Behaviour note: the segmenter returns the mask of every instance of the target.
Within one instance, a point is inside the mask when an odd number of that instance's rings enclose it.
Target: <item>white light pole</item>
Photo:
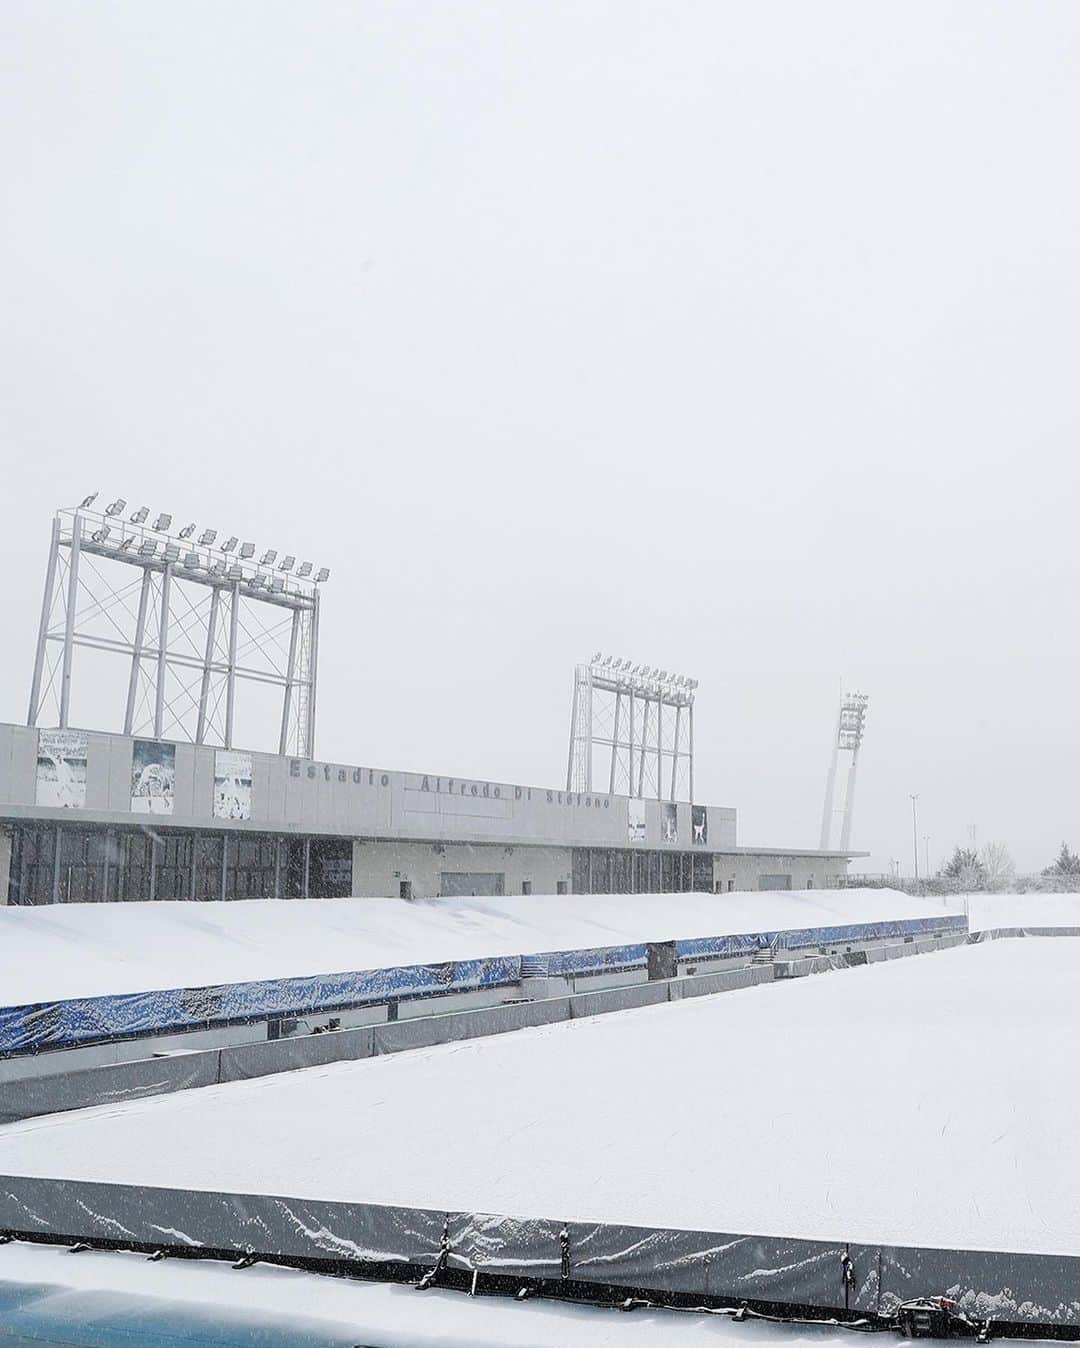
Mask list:
[[[910,795],[912,806],[913,844],[914,879],[917,886],[919,882],[918,854],[917,807],[918,793]]]
[[[834,795],[840,751],[850,752],[850,759],[845,790],[840,839],[840,851],[849,850],[853,815],[858,758],[862,740],[867,709],[868,695],[856,692],[842,695],[830,762],[823,810],[820,848],[824,851],[830,848],[834,808]]]

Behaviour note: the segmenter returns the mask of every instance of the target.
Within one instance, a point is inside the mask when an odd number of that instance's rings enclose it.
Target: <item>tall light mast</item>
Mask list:
[[[827,781],[822,820],[820,846],[822,850],[830,849],[834,812],[835,789],[841,751],[850,754],[844,797],[840,838],[840,851],[849,851],[854,804],[858,759],[863,736],[869,696],[858,691],[842,695],[837,721]]]
[[[598,652],[589,662],[575,666],[566,790],[583,792],[604,791],[635,797],[694,802],[694,703],[698,680]]]
[[[116,727],[125,733],[234,747],[241,690],[257,683],[281,690],[278,751],[308,758],[314,754],[320,590],[330,571],[270,549],[258,554],[255,544],[189,523],[174,529],[173,516],[143,506],[129,514],[123,497],[95,510],[96,492],[76,507],[61,509],[53,519],[27,720],[28,725],[78,725],[77,696],[80,676],[77,649],[112,656]],[[96,677],[83,677],[83,689],[96,684]]]

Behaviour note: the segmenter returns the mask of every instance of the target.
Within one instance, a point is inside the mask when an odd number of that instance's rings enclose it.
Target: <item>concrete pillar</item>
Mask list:
[[[13,836],[11,830],[0,826],[0,905],[6,905],[9,901],[10,873],[13,845]]]

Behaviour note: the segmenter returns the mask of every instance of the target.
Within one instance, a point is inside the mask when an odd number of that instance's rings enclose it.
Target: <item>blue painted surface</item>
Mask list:
[[[938,931],[967,930],[967,920],[964,915],[943,915],[938,917],[857,924],[689,939],[675,942],[679,959],[710,958],[749,953],[774,946],[783,950],[841,944],[845,942],[875,940],[925,935]]]
[[[347,1348],[358,1343],[356,1333],[343,1328],[313,1327],[299,1309],[292,1325],[279,1316],[243,1311],[231,1306],[191,1304],[125,1292],[76,1290],[65,1286],[0,1281],[0,1348],[18,1345],[62,1345],[66,1348],[182,1348],[194,1345],[216,1348]]]
[[[163,990],[0,1008],[0,1056],[143,1035],[355,1007],[439,993],[472,991],[519,983],[525,957],[531,970],[542,965],[552,977],[633,971],[647,967],[645,943],[521,956],[506,956],[197,988]],[[687,939],[675,942],[678,959],[709,959],[746,954],[773,946],[786,949],[922,935],[935,931],[967,930],[965,916],[942,917]]]

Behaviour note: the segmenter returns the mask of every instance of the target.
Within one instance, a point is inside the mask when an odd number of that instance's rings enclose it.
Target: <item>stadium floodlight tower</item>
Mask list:
[[[857,691],[842,696],[827,781],[821,831],[821,850],[830,848],[834,810],[834,798],[839,756],[842,751],[850,754],[843,808],[840,842],[840,849],[845,852],[849,848],[853,814],[858,758],[863,736],[869,696]]]
[[[239,685],[259,683],[283,689],[277,751],[308,758],[314,754],[320,590],[330,571],[322,567],[312,579],[310,562],[293,575],[294,556],[275,564],[277,552],[269,549],[256,561],[256,547],[233,536],[218,545],[218,531],[186,524],[173,535],[171,514],[152,515],[145,505],[129,514],[123,498],[95,511],[96,492],[76,507],[60,509],[53,520],[27,722],[71,726],[77,646],[120,656],[127,666],[126,699],[115,698],[123,706],[122,733],[233,747]]]
[[[575,666],[567,779],[567,790],[585,792],[599,790],[639,797],[694,801],[693,710],[697,680],[598,653],[588,662]]]

